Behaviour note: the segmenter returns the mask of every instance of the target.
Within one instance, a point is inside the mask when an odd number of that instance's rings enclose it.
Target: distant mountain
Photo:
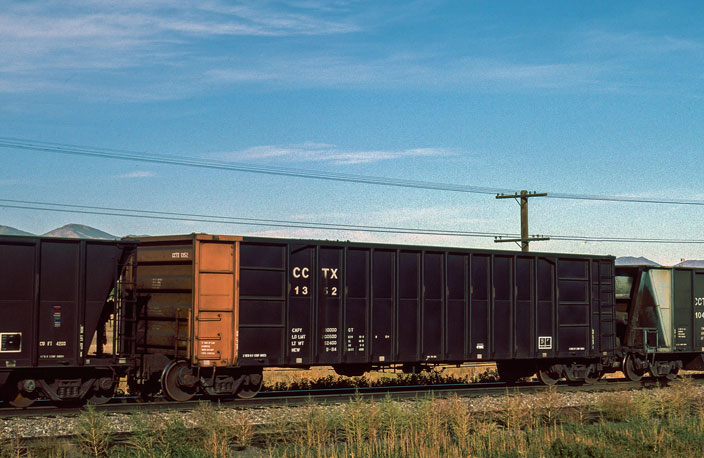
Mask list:
[[[17,229],[12,227],[0,225],[0,235],[17,235],[30,236],[34,235],[34,234]]]
[[[94,228],[85,225],[75,224],[68,224],[44,234],[44,236],[51,237],[83,238],[96,239],[105,239],[116,240],[120,238],[110,234]]]
[[[621,266],[635,265],[638,266],[659,266],[661,265],[644,257],[636,257],[627,256],[621,257],[616,258],[615,263],[616,265]]]
[[[704,267],[704,260],[686,260],[677,264],[676,263],[676,267]]]

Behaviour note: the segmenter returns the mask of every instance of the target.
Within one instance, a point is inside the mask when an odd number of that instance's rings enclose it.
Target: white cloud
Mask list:
[[[582,36],[583,42],[589,46],[589,51],[606,54],[616,54],[634,57],[642,57],[646,55],[661,54],[666,54],[678,52],[704,51],[704,43],[693,40],[667,35],[650,35],[638,32],[617,32],[598,29],[584,32]]]
[[[321,230],[305,229],[275,229],[252,232],[245,235],[253,236],[279,238],[289,238],[319,240],[348,241],[362,243],[377,243],[411,245],[457,247],[473,247],[496,248],[493,239],[483,238],[433,235],[399,234],[388,234],[358,231],[333,231],[326,229]]]
[[[620,90],[632,81],[623,78],[627,64],[614,56],[647,56],[676,52],[702,52],[704,44],[685,38],[592,30],[574,34],[578,43],[565,45],[567,57],[557,57],[559,52],[531,58],[519,57],[487,58],[479,51],[464,55],[450,55],[447,50],[429,43],[414,50],[366,44],[362,41],[327,46],[323,37],[374,30],[403,13],[403,7],[383,5],[366,8],[346,1],[294,0],[280,2],[252,1],[188,0],[181,2],[128,0],[111,4],[97,0],[86,2],[17,2],[6,5],[0,19],[0,93],[25,92],[52,92],[73,93],[101,100],[156,100],[177,99],[239,85],[264,83],[268,87],[350,87],[398,89],[411,88],[450,90],[480,89],[505,90],[571,88],[582,91]],[[287,51],[291,37],[300,42],[300,51]]]
[[[134,171],[124,174],[119,175],[116,177],[121,178],[149,178],[154,177],[157,175],[153,172],[149,171]]]
[[[448,149],[440,148],[416,148],[401,150],[345,150],[334,145],[322,143],[307,142],[299,145],[268,145],[252,147],[239,151],[229,152],[211,153],[210,156],[228,160],[243,160],[282,159],[294,162],[328,162],[337,165],[347,165],[369,163],[387,160],[393,160],[418,157],[441,157],[454,156],[454,152]]]
[[[430,228],[440,231],[449,231],[504,232],[495,229],[495,220],[490,218],[474,217],[469,216],[466,208],[455,206],[433,206],[429,207],[413,207],[389,208],[382,210],[369,210],[357,211],[353,209],[344,213],[333,213],[299,214],[290,215],[287,219],[303,223],[313,221],[324,222],[330,224],[351,224],[357,226],[367,226],[397,228],[420,231]],[[445,237],[451,239],[459,238],[447,235],[443,236],[427,234],[398,234],[396,235],[426,237],[430,240],[439,237]],[[368,232],[383,238],[388,237],[388,234],[373,232]],[[336,232],[345,232],[343,229]],[[354,233],[359,231],[348,231]]]
[[[361,30],[361,26],[342,14],[321,14],[313,9],[304,7],[282,9],[265,2],[235,3],[212,1],[163,2],[159,1],[143,2],[131,1],[108,4],[104,2],[24,2],[5,5],[0,16],[0,62],[5,72],[35,71],[41,69],[74,69],[125,68],[141,65],[164,63],[159,57],[189,52],[178,49],[205,37],[232,36],[273,36],[344,34]]]
[[[264,59],[242,60],[227,67],[213,68],[204,71],[205,80],[222,85],[240,84],[246,82],[263,82],[286,85],[291,84],[315,86],[348,87],[352,85],[360,87],[375,86],[394,89],[414,86],[439,89],[496,88],[508,89],[533,88],[589,87],[610,71],[609,67],[603,64],[550,62],[534,64],[493,59],[484,59],[467,57],[448,59],[439,54],[432,55],[418,54],[389,55],[385,57],[365,60],[354,57],[299,56],[295,59],[282,56],[268,56]]]

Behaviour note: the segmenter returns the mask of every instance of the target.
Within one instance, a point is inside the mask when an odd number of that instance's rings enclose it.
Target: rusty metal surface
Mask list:
[[[200,239],[196,241],[195,277],[194,304],[193,314],[195,326],[194,330],[193,353],[192,363],[203,366],[223,366],[234,365],[236,360],[236,350],[235,345],[237,304],[235,299],[236,281],[235,268],[238,242]]]
[[[161,353],[172,358],[186,358],[197,366],[230,366],[236,364],[237,310],[237,253],[239,237],[202,234],[192,234],[179,236],[139,237],[137,280],[137,287],[142,309],[140,317],[139,332],[142,350],[146,353]]]

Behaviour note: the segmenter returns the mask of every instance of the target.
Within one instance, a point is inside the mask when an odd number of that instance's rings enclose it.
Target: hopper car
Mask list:
[[[123,339],[128,333],[119,327],[129,324],[124,312],[128,297],[120,280],[127,282],[125,267],[134,256],[137,243],[124,241],[90,240],[30,237],[0,236],[0,396],[15,407],[27,407],[40,397],[63,403],[91,402],[104,403],[112,397],[119,380],[126,375],[134,363],[134,348],[132,342]]]

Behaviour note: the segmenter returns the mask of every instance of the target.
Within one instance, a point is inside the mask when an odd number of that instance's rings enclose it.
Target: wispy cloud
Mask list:
[[[441,55],[413,55],[406,54],[402,56],[390,55],[386,57],[363,60],[353,57],[300,56],[295,60],[289,57],[271,58],[238,63],[231,66],[206,70],[203,77],[216,84],[236,84],[246,82],[259,82],[339,87],[354,85],[360,87],[372,86],[394,88],[414,86],[441,89],[462,89],[481,87],[497,87],[503,89],[535,87],[583,87],[596,81],[610,69],[606,65],[589,63],[564,63],[558,62],[536,63],[525,63],[502,60],[465,57],[461,58],[447,58]]]
[[[426,246],[496,248],[495,244],[492,239],[472,237],[438,235],[418,234],[388,234],[359,231],[339,231],[304,229],[274,229],[251,232],[247,234],[252,236],[282,238],[310,239],[314,240],[318,239],[340,241],[349,241],[361,243],[379,243]]]
[[[323,143],[308,142],[297,145],[268,145],[252,147],[240,151],[212,153],[208,156],[229,160],[256,160],[277,159],[295,162],[327,162],[337,165],[345,165],[360,164],[399,159],[425,157],[444,157],[456,155],[452,150],[441,148],[416,148],[401,150],[347,150],[334,145]]]
[[[146,65],[170,64],[175,65],[193,50],[199,40],[221,37],[265,37],[308,36],[350,33],[361,30],[362,26],[337,10],[321,13],[305,5],[282,8],[268,2],[223,2],[216,0],[174,2],[158,1],[142,2],[130,0],[112,4],[98,1],[88,2],[24,2],[5,5],[0,16],[0,62],[4,73],[30,73],[39,70],[120,69]]]
[[[402,226],[412,228],[428,228],[454,230],[465,230],[470,227],[476,228],[482,225],[494,222],[492,218],[474,217],[468,216],[467,208],[458,206],[440,206],[387,208],[383,210],[372,210],[366,209],[357,215],[349,212],[337,213],[294,214],[289,218],[299,221],[315,221],[328,223],[353,221],[357,224],[366,225]]]
[[[581,34],[580,39],[590,53],[616,54],[624,56],[639,57],[667,54],[682,52],[704,51],[704,43],[690,39],[666,35],[650,35],[638,32],[617,32],[600,29],[592,29]]]
[[[136,178],[138,179],[143,178],[148,178],[155,177],[156,173],[149,171],[135,171],[124,174],[118,175],[117,178],[129,178],[127,179]]]
[[[676,35],[651,35],[635,32],[615,32],[603,29],[578,29],[565,35],[572,38],[548,48],[541,54],[528,56],[514,49],[493,52],[469,46],[461,51],[448,50],[446,44],[431,40],[409,50],[408,45],[370,41],[369,30],[381,32],[408,9],[408,5],[396,6],[340,1],[303,0],[265,1],[186,0],[182,2],[128,0],[111,4],[96,0],[85,2],[11,2],[0,15],[0,93],[70,93],[94,99],[128,101],[179,99],[199,94],[226,91],[254,84],[271,88],[307,87],[446,90],[478,90],[499,91],[562,89],[589,91],[618,90],[641,81],[626,77],[630,65],[642,72],[656,72],[651,58],[676,53],[703,53],[703,43]],[[332,40],[356,33],[362,40]],[[643,58],[643,66],[633,62],[636,57]],[[644,79],[653,86],[661,80]]]

